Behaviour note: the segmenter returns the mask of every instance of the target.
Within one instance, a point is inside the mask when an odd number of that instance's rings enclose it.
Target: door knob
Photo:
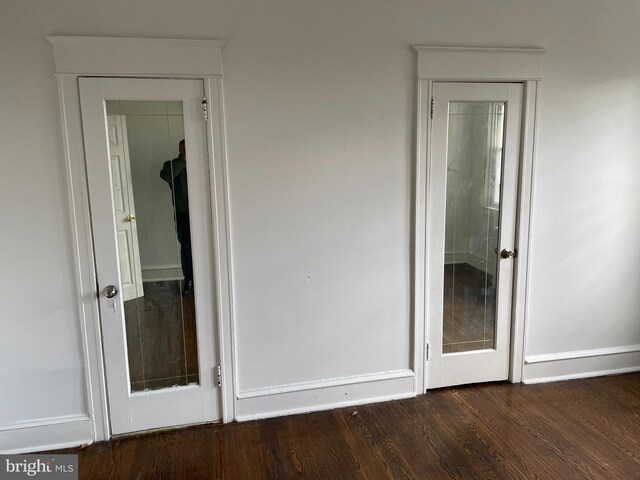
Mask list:
[[[103,293],[106,298],[110,299],[115,297],[118,293],[118,289],[116,286],[112,285],[108,285],[103,289]]]
[[[128,222],[132,222],[135,221],[136,218],[135,215],[130,214],[128,215],[127,215],[126,219]]]
[[[504,259],[513,259],[517,257],[517,251],[515,251],[507,249],[503,249],[500,253],[501,257]]]

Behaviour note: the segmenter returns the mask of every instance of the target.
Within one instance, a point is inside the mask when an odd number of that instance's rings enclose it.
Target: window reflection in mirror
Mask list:
[[[114,216],[117,228],[119,262],[124,303],[130,387],[132,392],[182,386],[199,382],[197,343],[186,161],[188,153],[184,143],[184,126],[181,101],[124,101],[112,100],[106,102],[111,164]]]

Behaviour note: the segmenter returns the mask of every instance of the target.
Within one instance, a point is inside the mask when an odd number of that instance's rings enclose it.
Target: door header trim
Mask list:
[[[413,48],[418,54],[418,79],[460,81],[510,81],[542,80],[542,59],[546,49],[534,48],[491,48],[440,46],[414,46]]]
[[[113,76],[127,75],[132,76],[169,76],[182,75],[186,73],[190,76],[211,77],[222,76],[222,48],[226,42],[217,40],[175,39],[78,36],[52,35],[45,37],[54,47],[55,69],[56,74],[106,75]]]

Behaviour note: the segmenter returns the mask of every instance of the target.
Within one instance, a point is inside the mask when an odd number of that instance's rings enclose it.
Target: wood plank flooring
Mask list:
[[[92,445],[79,451],[79,479],[324,479],[640,479],[640,377],[639,373],[537,385],[489,384],[436,390],[414,399],[236,424],[201,426],[118,439]],[[75,453],[76,448],[63,453]]]

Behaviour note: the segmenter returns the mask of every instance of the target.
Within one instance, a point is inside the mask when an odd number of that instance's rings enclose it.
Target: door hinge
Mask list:
[[[203,118],[204,122],[208,122],[208,102],[206,98],[203,98],[201,103],[203,112]]]
[[[430,354],[429,347],[429,343],[427,343],[426,346],[426,361],[429,361],[429,352]]]
[[[431,97],[430,110],[430,115],[431,119],[433,119],[434,111],[434,97]]]
[[[217,386],[220,387],[222,386],[222,377],[221,366],[219,365],[214,368],[214,382],[215,380]]]

